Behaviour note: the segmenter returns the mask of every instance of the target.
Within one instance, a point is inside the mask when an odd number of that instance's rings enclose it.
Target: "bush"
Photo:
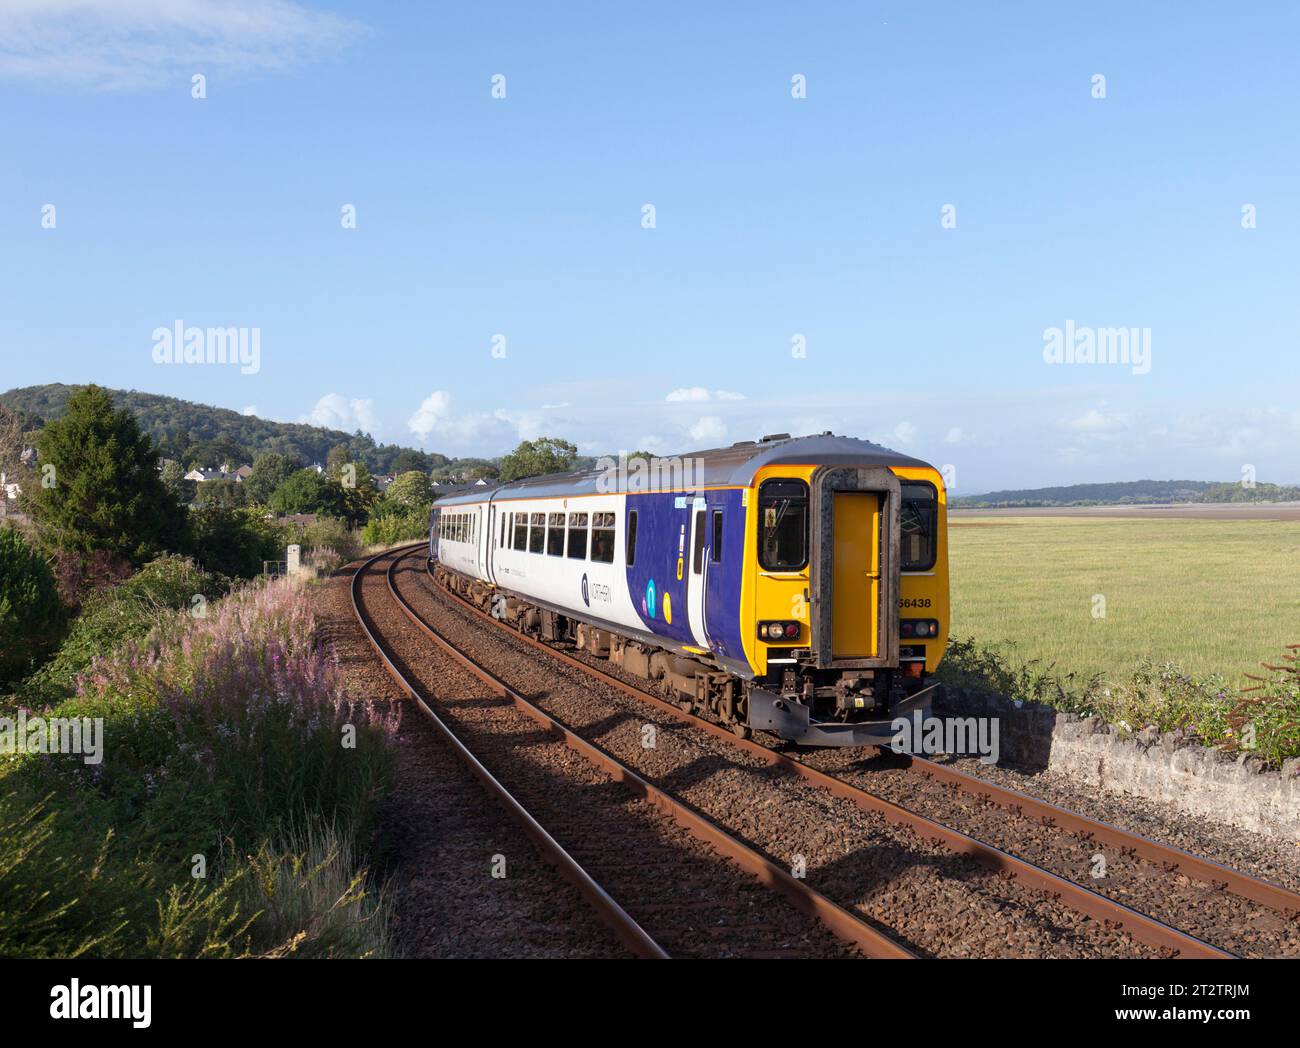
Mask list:
[[[329,517],[320,517],[315,523],[298,528],[295,539],[306,551],[330,549],[345,562],[353,560],[362,554],[362,544],[357,531],[351,528],[341,519]]]
[[[429,524],[428,510],[417,511],[373,517],[361,532],[365,544],[391,546],[406,541],[414,541],[427,535]]]
[[[265,561],[282,561],[285,555],[286,531],[256,510],[210,505],[191,511],[187,549],[207,570],[243,579],[251,579],[262,573]]]
[[[11,686],[32,671],[55,648],[65,619],[65,612],[53,574],[48,563],[30,547],[21,534],[13,527],[4,526],[0,528],[0,690]]]
[[[1221,676],[1192,677],[1173,663],[1143,662],[1126,677],[1107,683],[1098,675],[1057,674],[1054,666],[1016,659],[1014,649],[1000,650],[953,637],[938,671],[939,680],[974,692],[1047,705],[1065,712],[1097,717],[1130,733],[1152,725],[1162,732],[1180,731],[1206,745],[1257,753],[1269,767],[1277,767],[1287,758],[1300,756],[1300,678],[1296,670],[1298,646],[1283,656],[1284,664],[1266,666],[1270,677],[1253,677],[1258,686],[1239,696],[1234,696]]]
[[[1279,664],[1265,664],[1268,676],[1247,675],[1257,683],[1244,691],[1229,715],[1229,729],[1238,749],[1251,747],[1271,766],[1278,766],[1286,759],[1300,755],[1300,644],[1289,645]]]
[[[23,698],[41,705],[52,704],[72,695],[75,678],[97,657],[110,654],[126,642],[143,640],[156,625],[161,615],[172,611],[196,609],[196,596],[208,601],[217,599],[229,589],[229,579],[201,570],[192,560],[169,554],[152,562],[114,589],[97,592],[88,597],[54,658],[37,672],[22,689]]]

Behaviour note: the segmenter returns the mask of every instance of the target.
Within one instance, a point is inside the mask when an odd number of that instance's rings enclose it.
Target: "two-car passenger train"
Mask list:
[[[935,467],[869,442],[826,434],[792,439],[785,433],[669,460],[623,461],[606,469],[527,479],[440,499],[431,512],[429,558],[437,578],[494,615],[545,641],[568,642],[653,682],[681,706],[712,714],[741,734],[759,728],[808,745],[883,745],[894,736],[893,718],[929,704],[925,679],[943,657],[949,623],[946,493]]]

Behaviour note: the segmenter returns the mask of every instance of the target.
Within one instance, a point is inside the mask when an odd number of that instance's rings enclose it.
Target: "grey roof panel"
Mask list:
[[[661,459],[661,463],[690,462],[691,469],[677,474],[686,478],[686,484],[653,485],[650,490],[683,490],[722,486],[749,486],[758,470],[771,465],[812,463],[845,466],[928,467],[928,463],[899,453],[867,440],[824,434],[746,443],[725,448],[709,449]],[[438,499],[438,506],[483,502],[488,498],[521,498],[571,496],[602,493],[608,489],[606,474],[601,469],[535,477]]]

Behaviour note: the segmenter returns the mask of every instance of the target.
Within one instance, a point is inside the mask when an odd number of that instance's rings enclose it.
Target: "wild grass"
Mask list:
[[[76,695],[37,715],[103,718],[104,760],[87,765],[78,754],[15,753],[0,757],[0,956],[287,956],[384,955],[383,910],[357,860],[368,839],[376,804],[391,778],[393,759],[389,726],[346,698],[334,660],[318,648],[308,597],[285,580],[240,591],[195,618],[187,612],[163,614],[148,637],[95,660],[76,682]]]

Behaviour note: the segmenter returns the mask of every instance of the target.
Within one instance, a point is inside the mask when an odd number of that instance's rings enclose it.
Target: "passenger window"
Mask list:
[[[700,574],[702,570],[704,549],[706,536],[706,511],[700,510],[695,512],[695,531],[693,553],[693,565],[692,570],[694,574]]]
[[[528,539],[527,515],[523,513],[516,513],[512,515],[514,519],[513,530],[513,548],[518,551],[526,551]]]
[[[499,547],[504,547],[506,543],[507,527],[507,515],[502,513],[501,520],[501,529],[499,543]]]
[[[532,513],[530,521],[529,546],[529,553],[542,553],[545,545],[545,513]]]
[[[563,512],[548,514],[548,526],[546,551],[549,556],[563,556],[565,548],[565,516]]]
[[[614,562],[615,516],[614,512],[599,512],[592,515],[591,558],[592,562],[609,563]]]
[[[714,510],[712,514],[712,529],[711,560],[719,563],[722,559],[723,537],[722,521],[723,515],[721,510]]]
[[[629,512],[628,519],[628,530],[626,547],[627,551],[627,566],[632,567],[635,561],[638,513],[634,510]]]
[[[586,560],[587,555],[588,525],[588,513],[570,513],[568,523],[568,537],[567,556],[572,559]]]

